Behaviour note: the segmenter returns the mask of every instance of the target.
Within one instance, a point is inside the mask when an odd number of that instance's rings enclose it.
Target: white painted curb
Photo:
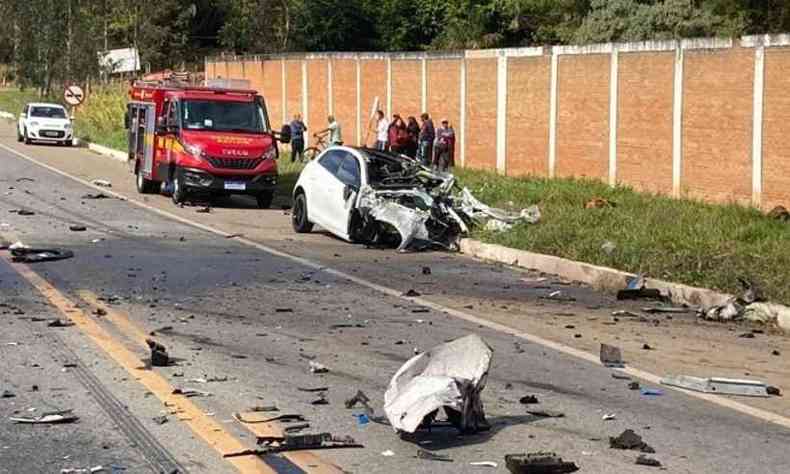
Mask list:
[[[498,245],[485,243],[472,239],[462,239],[460,245],[461,252],[481,259],[538,271],[559,276],[568,280],[587,284],[596,288],[615,291],[624,288],[628,278],[634,277],[634,274],[606,267],[603,267],[553,256],[514,249]],[[646,281],[646,287],[657,289],[671,296],[673,303],[705,308],[723,304],[733,296],[711,290],[649,278]],[[770,304],[770,312],[776,325],[785,332],[790,333],[790,309],[781,305]]]
[[[17,117],[14,114],[2,111],[0,111],[0,118],[12,120],[13,120]]]
[[[128,158],[128,154],[114,149],[93,143],[88,143],[88,149],[96,153],[110,158],[117,161],[126,162]]]

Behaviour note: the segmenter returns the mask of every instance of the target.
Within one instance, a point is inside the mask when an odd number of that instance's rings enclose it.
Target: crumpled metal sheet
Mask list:
[[[369,209],[369,216],[376,220],[392,225],[401,236],[401,240],[398,250],[403,251],[416,239],[429,240],[429,234],[425,224],[430,217],[430,213],[422,210],[409,208],[400,204],[389,198],[382,197],[380,192],[375,191],[371,186],[365,186],[360,190],[359,207]],[[415,190],[397,191],[395,195],[408,195],[431,200],[424,204],[429,207],[433,205],[433,199],[426,193]],[[388,195],[393,195],[393,192],[387,192]]]
[[[403,365],[393,377],[385,394],[384,412],[395,430],[412,433],[416,431],[426,417],[438,409],[445,407],[461,414],[457,424],[460,429],[478,428],[481,423],[485,423],[480,394],[485,387],[493,351],[478,335],[472,334],[435,347],[431,350],[413,357]]]
[[[507,230],[511,228],[513,224],[522,221],[531,224],[535,224],[539,222],[541,218],[541,214],[538,206],[534,205],[520,211],[520,213],[511,213],[501,209],[491,207],[483,203],[473,196],[471,192],[468,188],[464,188],[461,193],[461,198],[460,207],[463,212],[475,220],[493,220],[501,223],[490,226],[486,224],[488,230]]]

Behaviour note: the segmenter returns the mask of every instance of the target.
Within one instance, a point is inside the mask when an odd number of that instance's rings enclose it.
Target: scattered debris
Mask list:
[[[101,317],[101,316],[105,316],[107,315],[107,311],[105,309],[97,307],[92,312],[92,314]]]
[[[485,386],[493,352],[491,348],[477,335],[472,334],[435,347],[427,352],[414,356],[401,367],[393,377],[385,394],[385,403],[384,410],[393,428],[397,431],[414,432],[421,426],[430,426],[437,410],[443,407],[450,423],[463,432],[473,432],[490,428],[486,420],[480,395]]]
[[[355,414],[353,415],[357,420],[358,425],[365,425],[369,423],[370,421],[368,415],[363,413],[364,414]]]
[[[616,415],[613,413],[608,413],[610,414],[605,414],[602,416],[602,420],[605,421],[609,421],[614,420],[616,419]]]
[[[26,177],[21,177],[16,179],[16,183],[17,181],[18,183],[27,181],[28,182],[35,182],[36,180],[32,178]]]
[[[206,206],[196,210],[197,213],[211,213],[211,208],[210,206]]]
[[[292,313],[294,309],[290,308],[276,308],[275,311],[277,313]]]
[[[165,367],[170,365],[170,359],[166,349],[163,345],[151,339],[146,339],[146,342],[149,347],[151,351],[151,365],[155,367]]]
[[[759,397],[768,397],[766,384],[762,382],[753,380],[745,380],[722,378],[703,378],[684,375],[678,376],[668,376],[662,379],[661,383],[665,385],[678,387],[689,390],[706,393],[716,393],[726,395],[735,395]]]
[[[282,440],[264,442],[265,448],[261,450],[262,454],[267,454],[292,451],[307,450],[335,449],[340,448],[363,448],[364,446],[357,443],[352,437],[338,437],[328,433],[315,434],[293,435],[286,434]],[[229,455],[224,455],[224,457],[229,457]]]
[[[69,230],[75,232],[82,232],[87,230],[87,227],[83,225],[71,225],[70,227],[69,225]]]
[[[734,321],[744,319],[765,323],[777,320],[776,313],[782,311],[778,305],[764,305],[765,297],[763,292],[759,286],[752,282],[742,278],[737,278],[742,291],[739,295],[731,298],[722,304],[716,305],[710,307],[699,311],[699,317],[707,320],[716,321]]]
[[[546,295],[542,295],[538,297],[541,299],[552,300],[562,302],[575,302],[576,298],[572,296],[564,294],[562,290],[556,290]]]
[[[267,418],[256,417],[254,413],[245,414],[243,413],[234,413],[233,416],[236,420],[242,423],[253,424],[277,422],[285,423],[302,422],[306,421],[305,416],[298,414],[285,414]]]
[[[210,392],[203,391],[191,388],[175,388],[172,393],[174,395],[180,395],[184,396],[188,398],[195,397],[206,397],[211,396]]]
[[[254,412],[275,412],[280,411],[278,407],[274,405],[265,405],[263,406],[255,406],[251,407],[249,411]]]
[[[407,297],[420,297],[421,295],[422,294],[413,289],[409,289],[409,290],[403,293],[402,296]]]
[[[59,328],[74,326],[75,324],[73,321],[69,320],[62,320],[58,318],[52,320],[46,325],[49,327],[61,327]]]
[[[12,392],[8,390],[3,390],[0,394],[0,398],[6,399],[7,398],[14,398],[16,395]]]
[[[600,359],[601,363],[607,367],[624,367],[624,362],[622,358],[622,352],[618,347],[602,343],[600,349]]]
[[[664,299],[659,289],[651,289],[646,287],[646,280],[644,275],[640,274],[628,280],[626,288],[618,291],[616,296],[618,300],[652,299]]]
[[[644,343],[642,347],[643,350],[653,350],[653,347],[646,343]]]
[[[499,465],[495,462],[491,461],[477,461],[475,462],[470,462],[469,464],[473,466],[486,467],[496,468]]]
[[[539,402],[537,396],[533,395],[527,395],[520,398],[519,401],[520,404],[538,404]]]
[[[392,451],[390,450],[386,450],[382,452],[381,451],[381,455],[387,457],[391,457],[395,455],[396,454]]]
[[[611,376],[616,379],[623,380],[631,380],[631,377],[627,375],[618,373],[619,372],[612,372]]]
[[[422,274],[425,275],[431,275],[432,272],[431,267],[427,266],[423,266],[422,269]]]
[[[565,416],[563,412],[547,409],[529,409],[525,411],[531,415],[543,418],[562,418]]]
[[[658,389],[646,388],[642,388],[640,392],[642,396],[663,396],[664,394],[663,390]]]
[[[780,356],[781,354],[779,350],[773,350],[771,354],[774,356]]]
[[[640,465],[652,467],[660,467],[663,465],[659,461],[653,458],[647,456],[641,453],[636,459],[635,464]]]
[[[311,401],[310,404],[313,405],[327,405],[330,403],[329,402],[326,398],[326,394],[322,392],[323,393],[318,393],[317,398]]]
[[[580,468],[574,463],[565,461],[554,453],[550,452],[534,452],[536,453],[514,454],[505,455],[505,465],[509,472],[513,474],[562,474],[575,472]]]
[[[657,307],[650,307],[642,308],[642,312],[643,311],[649,314],[663,313],[674,314],[680,314],[689,312],[689,308],[683,307],[655,306]]]
[[[766,392],[768,395],[775,396],[783,396],[781,395],[781,391],[778,387],[772,386],[767,386],[766,388]]]
[[[740,338],[755,338],[755,334],[751,332],[746,332],[748,333],[743,333],[737,336]]]
[[[162,416],[157,416],[152,418],[152,420],[156,423],[160,425],[162,425],[168,422],[168,419],[166,415],[160,415]]]
[[[9,249],[11,253],[13,262],[29,263],[33,263],[62,260],[74,257],[74,252],[68,250],[52,249],[39,249],[19,247],[14,248],[13,244]]]
[[[373,409],[369,406],[370,400],[360,389],[354,396],[348,399],[344,402],[346,409],[352,409],[358,404],[362,405],[365,408],[368,415],[372,415],[374,413]]]
[[[47,412],[35,417],[20,416],[8,418],[13,422],[23,424],[53,424],[68,423],[76,421],[80,418],[73,414],[71,409],[57,411]]]
[[[433,461],[450,462],[454,462],[449,456],[430,452],[422,449],[417,449],[416,453],[414,457],[420,459]]]
[[[633,450],[638,450],[644,453],[653,453],[656,451],[643,441],[642,437],[637,434],[631,429],[626,429],[623,433],[616,437],[609,437],[610,447],[614,449]]]
[[[316,374],[328,373],[329,369],[324,365],[314,361],[309,361],[310,372]]]
[[[108,188],[112,187],[112,183],[108,180],[102,179],[95,179],[90,182],[94,185],[101,187],[106,187]]]
[[[20,216],[32,216],[36,214],[34,211],[32,211],[25,209],[21,209],[17,210],[12,210],[8,212],[15,213]]]
[[[111,199],[112,197],[103,193],[99,192],[100,193],[90,193],[86,194],[81,197],[83,199],[93,200],[106,199]]]
[[[629,383],[628,388],[631,390],[640,390],[641,387],[640,386],[639,382],[634,381],[634,382]]]
[[[319,387],[297,387],[297,390],[304,392],[314,393],[317,392],[325,392],[329,390],[329,387],[323,386]]]
[[[617,248],[616,244],[610,241],[605,241],[601,246],[601,250],[607,255],[611,256],[615,251]]]

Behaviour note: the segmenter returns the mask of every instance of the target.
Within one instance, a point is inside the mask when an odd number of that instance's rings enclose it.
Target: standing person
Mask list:
[[[406,130],[407,132],[407,136],[405,148],[405,154],[412,158],[416,158],[418,149],[418,139],[420,131],[420,128],[415,117],[413,116],[409,116]]]
[[[435,139],[435,130],[433,122],[428,113],[421,113],[421,125],[418,140],[418,159],[426,166],[430,167],[432,162],[433,154],[433,143]]]
[[[433,165],[437,169],[441,171],[447,171],[449,167],[453,165],[453,159],[455,140],[455,134],[454,130],[449,124],[448,119],[442,119],[440,127],[436,131],[435,155]]]
[[[294,115],[293,119],[289,125],[291,129],[292,140],[291,143],[291,162],[295,162],[297,159],[301,162],[304,158],[303,154],[305,141],[304,140],[304,134],[307,130],[307,128],[302,120],[302,116],[298,113]]]
[[[383,111],[379,110],[376,113],[377,118],[376,125],[376,139],[375,148],[380,151],[386,151],[388,143],[388,132],[389,124],[385,117]]]
[[[388,128],[388,138],[390,150],[396,153],[403,153],[406,146],[406,142],[407,138],[406,133],[406,125],[403,120],[398,114],[394,114],[393,119]]]
[[[328,135],[328,146],[341,145],[343,144],[342,138],[341,127],[332,114],[327,117],[328,127],[324,129],[317,132],[314,135],[315,138],[326,136]]]

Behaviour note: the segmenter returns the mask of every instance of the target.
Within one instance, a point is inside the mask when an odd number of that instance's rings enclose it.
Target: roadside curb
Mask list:
[[[107,147],[93,143],[87,142],[87,148],[92,151],[103,156],[105,156],[117,161],[126,162],[128,157],[126,153]]]
[[[628,279],[636,276],[631,273],[554,256],[515,249],[499,245],[486,243],[473,239],[461,239],[460,248],[462,253],[485,260],[542,272],[559,276],[568,280],[579,282],[607,291],[616,291],[624,288]],[[670,295],[673,303],[703,308],[725,304],[733,296],[711,290],[650,278],[646,278],[646,287],[656,289]],[[774,316],[774,322],[784,333],[790,333],[790,308],[775,304],[764,305]]]
[[[0,111],[0,118],[5,119],[13,120],[17,117],[14,114],[2,111]]]

